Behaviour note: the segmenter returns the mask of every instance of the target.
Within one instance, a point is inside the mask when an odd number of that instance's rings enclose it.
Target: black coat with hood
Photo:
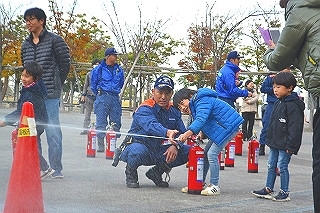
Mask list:
[[[305,106],[303,101],[298,97],[297,93],[292,92],[292,94],[286,97],[277,100],[274,105],[272,113],[270,119],[269,128],[267,134],[266,144],[270,147],[282,150],[289,150],[292,154],[297,154],[299,150],[301,145],[303,129],[304,121],[304,112]]]

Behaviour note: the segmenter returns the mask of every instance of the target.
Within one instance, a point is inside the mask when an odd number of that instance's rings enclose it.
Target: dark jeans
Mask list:
[[[249,139],[252,137],[253,128],[255,119],[255,112],[242,112],[242,116],[244,120],[244,121],[242,125],[242,131],[244,135],[244,137],[243,138],[248,140]]]
[[[320,108],[317,108],[316,112],[314,116],[313,125],[313,145],[312,149],[313,167],[312,179],[313,185],[313,190],[314,208],[314,212],[316,213],[320,213]]]

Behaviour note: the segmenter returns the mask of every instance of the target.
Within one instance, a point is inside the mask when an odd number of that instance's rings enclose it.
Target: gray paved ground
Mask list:
[[[293,157],[289,167],[291,175],[290,180],[291,202],[276,202],[256,198],[249,192],[253,189],[259,189],[264,186],[266,177],[266,166],[267,156],[259,157],[259,173],[247,173],[247,142],[243,146],[243,155],[235,157],[235,168],[228,167],[220,173],[221,195],[217,196],[207,196],[184,194],[180,192],[181,188],[187,185],[187,169],[183,166],[175,168],[171,171],[171,179],[169,188],[158,188],[143,175],[150,167],[142,167],[138,169],[140,185],[140,189],[130,189],[126,187],[124,171],[125,165],[122,161],[116,168],[111,166],[111,160],[105,159],[104,154],[98,153],[96,158],[86,158],[86,137],[79,134],[84,116],[78,112],[62,112],[61,121],[63,133],[63,162],[64,168],[63,173],[65,177],[63,180],[45,179],[42,183],[45,213],[79,213],[134,212],[138,213],[149,212],[196,212],[200,213],[209,212],[241,212],[245,213],[254,212],[313,212],[312,191],[311,175],[312,169],[311,151],[312,143],[312,132],[304,132],[302,145],[299,155]],[[10,139],[12,127],[0,128],[1,139],[0,144],[0,213],[3,209],[6,196],[12,161],[12,151]],[[126,132],[130,126],[131,120],[130,114],[124,111],[122,132]],[[12,111],[12,109],[0,109],[0,117]],[[47,158],[45,137],[43,135],[43,142],[44,156]],[[279,178],[277,178],[275,188],[279,191]],[[259,132],[261,128],[256,121],[255,129]],[[119,145],[121,140],[117,140]]]

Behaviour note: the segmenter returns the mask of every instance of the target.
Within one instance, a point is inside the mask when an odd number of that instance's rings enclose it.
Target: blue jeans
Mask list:
[[[208,142],[204,150],[205,154],[204,159],[204,165],[203,182],[205,182],[206,178],[209,169],[210,167],[210,184],[212,184],[218,186],[219,184],[219,176],[220,168],[218,156],[221,151],[225,148],[229,141],[235,137],[238,131],[236,131],[225,141],[219,146],[210,140]]]
[[[288,165],[291,159],[291,154],[288,154],[285,150],[281,150],[271,147],[270,146],[270,150],[268,158],[268,171],[266,183],[266,187],[268,187],[273,190],[274,188],[275,180],[277,175],[276,174],[276,168],[278,167],[280,171],[280,189],[281,189],[285,192],[289,192],[289,176]]]
[[[62,133],[60,125],[59,115],[59,111],[60,99],[48,99],[46,100],[45,101],[46,107],[49,120],[48,125],[45,130],[47,139],[48,147],[48,153],[49,163],[52,169],[59,172],[63,169],[62,164]]]

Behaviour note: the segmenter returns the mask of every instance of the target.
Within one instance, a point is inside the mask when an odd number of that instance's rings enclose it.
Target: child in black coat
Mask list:
[[[29,102],[33,103],[36,126],[37,134],[37,138],[39,153],[40,164],[41,174],[41,180],[51,175],[55,171],[51,168],[50,168],[47,162],[42,155],[41,141],[40,137],[44,130],[48,121],[48,117],[46,108],[45,104],[45,100],[47,96],[47,92],[46,87],[41,78],[43,70],[35,61],[25,63],[21,76],[22,88],[20,91],[20,97],[17,103],[17,109],[9,114],[5,116],[4,120],[0,121],[0,127],[8,125],[13,125],[19,121],[21,114],[23,102]]]
[[[276,201],[290,201],[289,192],[289,176],[288,165],[291,159],[292,154],[297,154],[300,148],[301,144],[304,120],[304,110],[305,106],[303,102],[293,90],[296,86],[296,80],[292,73],[288,72],[281,72],[273,77],[273,90],[275,95],[278,99],[274,104],[270,119],[269,127],[267,134],[266,144],[269,146],[270,150],[268,158],[268,171],[266,185],[263,189],[252,191],[252,194],[258,197],[269,199]],[[276,177],[276,171],[277,165],[280,170],[280,189],[279,194],[273,197],[273,190]]]

